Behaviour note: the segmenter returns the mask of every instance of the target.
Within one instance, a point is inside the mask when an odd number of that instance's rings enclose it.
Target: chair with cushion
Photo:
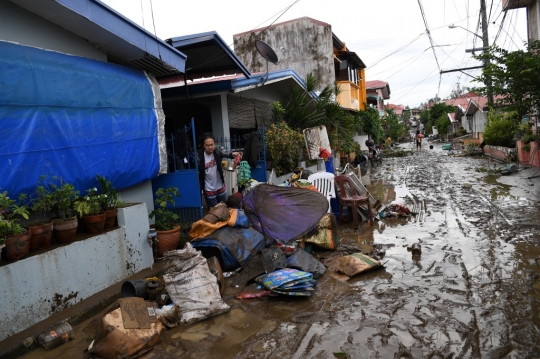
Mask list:
[[[335,185],[336,185],[338,191],[339,205],[339,214],[340,222],[342,222],[343,216],[343,207],[349,207],[349,213],[352,213],[353,223],[354,229],[358,228],[358,207],[365,205],[367,205],[367,211],[370,224],[373,225],[373,217],[371,211],[371,204],[368,196],[361,196],[356,189],[355,185],[349,177],[344,175],[334,176]]]
[[[328,213],[332,212],[331,211],[331,204],[330,202],[332,198],[336,198],[335,189],[334,178],[334,174],[327,172],[317,172],[312,174],[308,177],[308,181],[315,187],[316,187],[318,191],[327,197],[329,204]]]

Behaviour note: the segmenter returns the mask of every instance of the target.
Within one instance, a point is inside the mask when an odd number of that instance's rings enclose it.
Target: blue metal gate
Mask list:
[[[152,188],[154,195],[158,188],[177,187],[180,193],[180,197],[175,198],[176,206],[170,206],[180,217],[180,221],[193,222],[197,221],[203,217],[201,190],[198,177],[198,164],[196,152],[196,140],[194,122],[192,117],[190,126],[184,126],[183,130],[176,134],[171,134],[166,137],[169,173],[161,175],[152,180]]]

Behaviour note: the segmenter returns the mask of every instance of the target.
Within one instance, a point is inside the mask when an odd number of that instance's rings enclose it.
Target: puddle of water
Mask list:
[[[512,186],[498,182],[497,179],[501,176],[491,174],[484,177],[483,180],[486,184],[494,185],[496,187],[490,188],[491,200],[503,200],[516,199],[515,196],[510,195],[510,189]]]

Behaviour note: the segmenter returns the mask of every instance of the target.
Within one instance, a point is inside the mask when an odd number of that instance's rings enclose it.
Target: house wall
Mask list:
[[[108,57],[96,48],[93,44],[80,37],[69,32],[59,26],[48,21],[20,7],[9,1],[0,1],[0,40],[46,49],[93,59],[106,62]]]
[[[354,141],[358,143],[359,144],[362,151],[368,151],[368,149],[366,145],[365,146],[365,141],[369,139],[368,135],[357,135],[353,137]]]
[[[215,137],[223,137],[228,138],[230,137],[227,98],[227,94],[221,94],[213,97],[214,100],[210,102],[210,109],[212,121],[212,131]]]
[[[149,233],[148,214],[144,203],[118,209],[118,220],[119,228],[102,234],[77,241],[0,267],[0,295],[2,302],[0,309],[0,341],[33,325],[71,306],[112,285],[117,283],[142,270],[150,267],[153,263],[153,255],[147,239]]]
[[[257,51],[254,45],[255,39],[260,39],[269,45],[275,52],[278,58],[278,64],[267,63],[269,71],[280,69],[293,69],[302,79],[306,79],[307,75],[311,73],[316,77],[321,88],[334,85],[335,81],[332,34],[331,26],[322,22],[312,21],[303,18],[293,22],[287,22],[268,29],[264,33],[258,32],[234,36],[234,51],[241,60],[251,72],[257,72],[266,71],[266,61]]]
[[[473,137],[475,138],[479,138],[479,135],[484,132],[485,125],[487,122],[487,113],[483,111],[476,111],[473,116],[472,119],[472,127]]]
[[[126,189],[119,191],[119,200],[129,203],[144,203],[145,206],[148,213],[152,212],[154,208],[154,201],[153,197],[152,184],[150,180],[144,182]],[[151,223],[155,222],[152,218]]]

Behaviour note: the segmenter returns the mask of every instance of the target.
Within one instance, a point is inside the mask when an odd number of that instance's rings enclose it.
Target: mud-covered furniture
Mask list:
[[[371,204],[368,196],[361,196],[356,189],[355,185],[349,177],[344,175],[334,176],[335,186],[337,188],[339,201],[339,218],[341,223],[343,219],[343,207],[349,207],[349,213],[352,213],[353,225],[355,229],[358,228],[358,207],[367,205],[368,218],[372,226],[373,222],[373,217],[371,211]]]

